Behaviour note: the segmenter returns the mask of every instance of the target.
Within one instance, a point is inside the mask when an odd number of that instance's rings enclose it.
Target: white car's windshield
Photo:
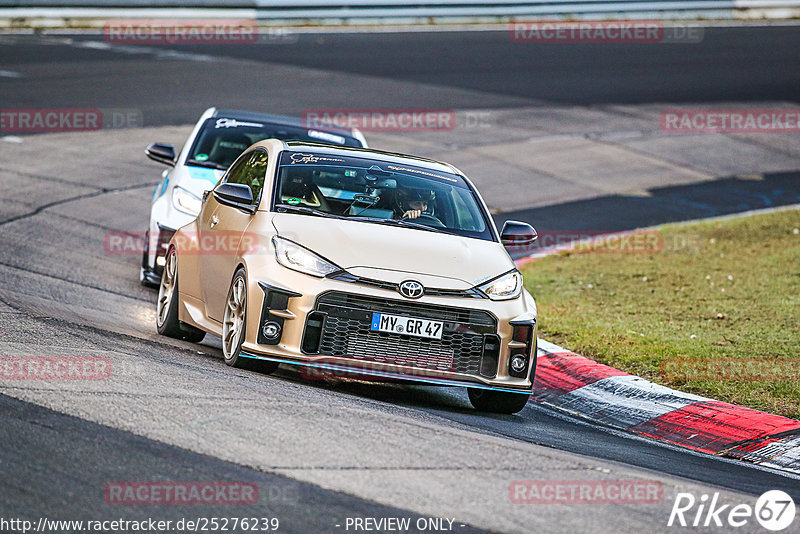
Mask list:
[[[455,234],[469,237],[492,240],[492,234],[484,211],[478,202],[474,193],[461,176],[423,167],[370,159],[298,152],[284,152],[278,172],[274,200],[274,210],[350,219],[381,224],[390,224]]]
[[[228,168],[240,154],[253,144],[264,139],[273,138],[284,140],[297,140],[306,142],[325,143],[343,146],[362,147],[361,142],[351,136],[341,133],[273,123],[266,121],[248,120],[228,118],[210,118],[205,121],[187,158],[189,164],[205,166],[223,170]]]

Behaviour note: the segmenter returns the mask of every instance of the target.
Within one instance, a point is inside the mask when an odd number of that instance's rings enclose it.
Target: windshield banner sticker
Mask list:
[[[300,163],[316,163],[320,162],[325,163],[329,162],[338,163],[344,163],[344,159],[334,158],[330,158],[318,155],[299,153],[294,153],[290,155],[290,159],[291,163],[295,164]]]
[[[264,125],[260,123],[248,122],[239,121],[235,119],[224,118],[216,119],[215,128],[227,128],[244,126],[249,127],[263,127]]]

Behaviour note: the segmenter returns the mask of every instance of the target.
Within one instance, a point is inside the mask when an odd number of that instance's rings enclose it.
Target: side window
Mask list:
[[[244,157],[238,160],[230,170],[225,181],[227,183],[242,184],[250,187],[254,201],[254,205],[258,203],[265,179],[268,160],[268,153],[264,150],[256,149]]]
[[[250,157],[242,157],[237,159],[227,173],[221,183],[242,183],[238,177],[242,175],[245,167],[249,161]]]
[[[485,225],[481,223],[481,219],[478,213],[473,212],[470,208],[471,204],[468,204],[461,195],[468,195],[469,193],[452,187],[451,195],[456,215],[458,228],[463,230],[481,232],[485,229]]]

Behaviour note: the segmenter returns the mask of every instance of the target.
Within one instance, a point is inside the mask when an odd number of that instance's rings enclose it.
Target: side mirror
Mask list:
[[[153,143],[147,147],[145,152],[148,157],[153,160],[170,166],[174,166],[176,162],[176,157],[174,147],[171,145],[160,143]]]
[[[536,230],[529,224],[517,221],[506,221],[503,226],[501,234],[501,241],[504,247],[511,253],[523,253],[531,250],[534,243],[538,237]]]
[[[246,185],[240,184],[222,183],[213,190],[213,197],[221,204],[245,210],[253,214],[256,208],[253,204],[253,198],[251,189]]]

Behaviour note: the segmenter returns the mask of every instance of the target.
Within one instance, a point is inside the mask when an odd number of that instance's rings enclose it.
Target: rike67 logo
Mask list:
[[[667,525],[682,527],[722,527],[727,530],[752,525],[753,518],[765,529],[776,532],[784,530],[793,524],[796,513],[795,504],[791,496],[780,490],[770,490],[759,496],[754,507],[747,504],[720,503],[719,494],[715,492],[711,497],[705,493],[698,499],[692,493],[677,493],[675,500]]]

